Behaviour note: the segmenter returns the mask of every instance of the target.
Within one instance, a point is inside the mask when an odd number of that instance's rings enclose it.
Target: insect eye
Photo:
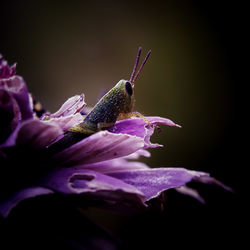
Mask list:
[[[127,92],[130,96],[133,94],[133,89],[130,82],[127,81],[125,84],[125,88]]]

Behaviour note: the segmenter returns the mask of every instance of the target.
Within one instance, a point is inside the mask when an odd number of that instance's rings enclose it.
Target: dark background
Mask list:
[[[194,247],[215,246],[227,246],[243,244],[244,236],[243,229],[246,222],[244,190],[246,190],[248,165],[246,163],[248,149],[247,84],[246,71],[248,48],[246,36],[249,31],[246,8],[241,1],[230,3],[218,1],[73,1],[69,3],[65,1],[9,1],[1,5],[0,51],[10,63],[18,62],[17,73],[23,76],[31,92],[50,111],[56,111],[65,100],[75,94],[85,93],[87,104],[93,106],[101,92],[110,88],[121,78],[129,78],[133,65],[138,46],[143,46],[143,55],[151,48],[152,55],[136,83],[136,110],[146,115],[157,115],[169,118],[181,125],[183,129],[163,128],[161,133],[154,136],[152,140],[164,144],[164,148],[151,150],[152,158],[143,160],[152,167],[171,166],[206,171],[235,190],[235,195],[215,187],[196,185],[207,201],[205,206],[189,198],[170,192],[165,210],[161,213],[154,211],[133,215],[123,215],[91,209],[85,212],[91,219],[102,224],[129,247],[133,245],[139,247],[151,245],[157,248],[167,249],[170,244],[177,247],[181,244]]]

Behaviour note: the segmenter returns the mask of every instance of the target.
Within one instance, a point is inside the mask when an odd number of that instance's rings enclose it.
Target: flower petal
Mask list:
[[[206,184],[215,185],[220,187],[226,190],[227,191],[234,193],[235,193],[235,190],[231,188],[232,187],[226,185],[220,181],[214,178],[209,176],[210,175],[203,175],[205,176],[201,176],[196,179],[195,177],[194,180],[198,180],[196,181]]]
[[[86,164],[109,160],[116,158],[125,156],[133,153],[144,147],[144,139],[126,134],[117,134],[106,131],[101,131],[88,137],[66,149],[56,154],[55,157],[60,164],[69,165],[75,165]]]
[[[21,114],[20,109],[14,97],[11,96],[6,90],[0,89],[0,115],[1,119],[0,128],[0,144],[4,142],[11,133],[17,126],[21,119]]]
[[[43,179],[39,180],[39,184],[56,191],[65,194],[80,194],[91,199],[96,199],[102,202],[107,202],[113,205],[117,202],[124,203],[130,202],[135,203],[134,205],[138,207],[143,206],[144,199],[144,195],[136,188],[118,179],[93,171],[84,169],[74,168],[62,168],[52,172]]]
[[[16,206],[23,200],[41,195],[50,194],[51,194],[54,192],[49,189],[42,187],[31,187],[24,189],[14,194],[12,197],[8,198],[8,200],[1,202],[0,203],[0,213],[3,217],[7,217],[11,210]]]
[[[124,157],[126,159],[132,160],[136,160],[140,158],[141,156],[146,157],[150,157],[151,155],[152,154],[148,151],[144,149],[141,149],[137,151],[136,152]]]
[[[204,199],[202,198],[204,197],[201,197],[197,190],[186,186],[182,186],[177,188],[176,187],[176,191],[184,195],[186,195],[198,200],[199,201],[204,204],[206,203]]]
[[[28,119],[33,117],[33,109],[32,104],[28,90],[25,82],[21,76],[19,76],[15,75],[5,79],[0,79],[0,89],[3,89],[9,92],[16,100],[17,101],[21,111],[23,120]]]
[[[0,146],[3,147],[9,147],[17,145],[24,145],[37,149],[44,147],[48,145],[60,135],[64,133],[63,132],[59,126],[55,124],[48,123],[38,120],[28,120],[21,123],[6,141],[5,143]]]
[[[82,94],[80,95],[76,95],[70,98],[62,105],[58,111],[50,115],[50,117],[59,118],[57,117],[73,115],[74,114],[79,113],[81,112],[83,108],[86,104],[84,100],[84,95]]]
[[[146,118],[151,124],[156,125],[164,125],[168,126],[173,127],[181,128],[181,126],[175,123],[171,120],[166,118],[164,118],[157,116],[147,116]]]
[[[81,114],[79,113],[75,113],[77,114],[72,114],[67,116],[63,116],[56,118],[51,118],[48,120],[44,120],[43,122],[50,124],[55,124],[57,125],[65,132],[69,130],[71,128],[82,122],[83,119]]]
[[[153,144],[150,142],[150,138],[153,133],[156,126],[159,125],[164,125],[176,127],[180,128],[180,125],[176,124],[172,121],[168,119],[160,117],[153,117],[148,116],[150,117],[145,117],[150,123],[151,126],[148,125],[145,120],[144,120],[140,118],[135,118],[117,121],[113,127],[109,129],[110,132],[127,134],[136,136],[144,139],[145,144],[145,148],[152,148],[162,146],[158,144]]]
[[[132,185],[141,191],[145,196],[147,201],[158,196],[162,192],[168,189],[180,187],[193,180],[193,179],[198,180],[204,176],[210,176],[206,173],[202,172],[192,171],[182,168],[156,168],[154,169],[141,170],[131,171],[127,171],[108,174],[113,177],[120,179],[128,184]]]
[[[144,163],[136,161],[128,161],[124,158],[118,158],[110,160],[101,162],[99,162],[90,164],[86,164],[78,166],[78,168],[87,169],[101,173],[110,173],[122,171],[127,171],[143,169],[148,169],[149,167]]]
[[[32,104],[25,81],[24,80],[21,76],[16,75],[16,64],[9,66],[7,61],[3,59],[2,55],[0,53],[0,89],[4,89],[5,90],[15,98],[20,108],[22,114],[22,118],[23,120],[27,119],[32,118],[33,114],[33,110]]]
[[[16,64],[14,64],[11,66],[9,66],[7,61],[3,59],[3,57],[0,53],[0,78],[8,78],[16,74]]]

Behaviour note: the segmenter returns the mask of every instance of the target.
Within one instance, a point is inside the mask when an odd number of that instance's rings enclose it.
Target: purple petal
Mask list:
[[[156,169],[139,170],[114,173],[110,174],[111,177],[117,178],[135,187],[141,191],[145,196],[147,201],[158,196],[162,192],[171,188],[175,188],[183,186],[194,179],[197,180],[204,176],[210,176],[206,173],[202,172],[192,171],[182,168],[154,168]]]
[[[205,176],[201,176],[196,179],[195,177],[194,180],[198,180],[197,181],[205,184],[216,185],[230,192],[234,193],[235,191],[230,187],[226,185],[218,180],[214,178],[209,176],[210,175],[203,175]]]
[[[75,113],[77,114],[72,114],[67,116],[63,116],[56,118],[49,118],[49,120],[48,120],[43,121],[49,124],[55,124],[61,128],[64,132],[68,131],[69,129],[82,122],[83,119],[81,114],[79,113]]]
[[[5,90],[15,98],[20,108],[23,120],[31,118],[33,116],[31,99],[25,82],[22,77],[15,75],[16,73],[16,64],[9,66],[7,61],[3,59],[2,55],[0,53],[0,89],[4,89]]]
[[[7,217],[11,210],[16,206],[23,200],[34,197],[42,195],[51,194],[54,192],[44,187],[30,187],[25,189],[24,189],[16,193],[6,201],[0,202],[0,213],[3,217]]]
[[[57,117],[65,116],[74,115],[72,114],[80,113],[83,108],[86,104],[84,100],[84,95],[82,94],[80,95],[76,95],[68,99],[61,107],[58,111],[50,115],[50,117],[59,118]]]
[[[60,135],[64,133],[58,125],[45,122],[38,120],[28,120],[23,122],[16,128],[16,129],[2,146],[3,147],[9,147],[17,145],[27,145],[36,149],[44,147],[48,145],[53,141]]]
[[[22,77],[18,76],[11,76],[10,78],[2,79],[0,79],[0,89],[3,89],[9,92],[16,100],[20,108],[22,114],[22,118],[23,120],[27,119],[32,118],[33,114],[33,110],[31,98],[28,92],[28,90],[25,82]]]
[[[133,153],[144,147],[144,140],[138,137],[125,134],[119,134],[111,133],[107,131],[100,131],[75,144],[61,152],[60,152],[54,156],[61,164],[70,165],[75,165],[86,164],[109,160],[116,158],[125,156]]]
[[[69,130],[71,128],[82,122],[83,118],[80,112],[82,110],[86,103],[84,101],[84,96],[83,94],[81,95],[77,95],[70,98],[66,101],[56,113],[52,114],[46,114],[46,115],[42,117],[43,121],[48,122],[46,123],[56,124],[65,132]]]
[[[156,125],[164,125],[168,126],[173,127],[181,128],[181,126],[175,123],[171,120],[166,118],[164,118],[157,116],[147,116],[146,118],[151,124]]]
[[[120,180],[97,172],[85,169],[75,168],[62,168],[52,172],[44,179],[39,182],[42,183],[48,187],[62,193],[69,194],[73,193],[77,194],[89,192],[94,192],[102,190],[111,190],[113,191],[118,190],[122,190],[125,192],[129,192],[137,194],[143,196],[141,192],[131,185],[127,184]]]
[[[180,128],[180,125],[176,124],[172,121],[168,119],[159,117],[145,117],[150,123],[150,127],[143,119],[139,118],[135,118],[117,121],[113,127],[109,129],[110,132],[117,133],[127,134],[136,136],[144,139],[145,143],[145,148],[149,147],[152,148],[162,146],[158,144],[153,144],[150,142],[150,138],[153,133],[156,126],[159,125],[164,125],[176,127]]]
[[[7,61],[3,59],[3,57],[0,53],[0,79],[3,78],[8,78],[16,74],[16,64],[14,64],[11,66],[9,66]]]
[[[183,186],[176,188],[176,191],[184,195],[186,195],[196,199],[202,203],[204,204],[206,203],[204,199],[202,198],[204,197],[201,197],[197,190],[191,188],[186,186]]]
[[[81,166],[80,166],[77,168],[87,169],[99,172],[100,173],[112,173],[122,171],[129,171],[143,169],[148,169],[149,167],[144,163],[136,161],[128,161],[124,158],[117,158],[115,159],[106,161],[90,164],[85,164]]]
[[[64,194],[83,194],[87,197],[91,198],[95,198],[101,201],[107,201],[111,202],[112,207],[117,202],[126,204],[127,202],[134,203],[134,206],[138,206],[142,207],[144,203],[144,197],[142,193],[135,187],[125,183],[118,179],[96,172],[84,169],[74,168],[62,168],[52,172],[45,178],[39,181],[40,184],[48,188]]]
[[[136,152],[124,157],[126,159],[132,160],[136,160],[140,158],[141,156],[146,157],[150,157],[151,155],[152,154],[148,151],[144,149],[143,149],[136,151]]]
[[[3,143],[14,129],[16,128],[21,119],[21,115],[19,107],[15,99],[6,91],[2,89],[0,89],[0,115],[1,119],[0,128],[0,143]]]

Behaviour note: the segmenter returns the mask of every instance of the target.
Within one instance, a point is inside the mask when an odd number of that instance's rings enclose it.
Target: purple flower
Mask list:
[[[137,161],[140,156],[150,157],[149,149],[163,146],[150,141],[151,136],[158,125],[165,125],[179,128],[180,126],[168,119],[155,116],[145,117],[151,123],[150,127],[142,118],[134,118],[117,121],[113,127],[99,132],[68,145],[52,153],[48,153],[50,146],[59,141],[70,128],[82,122],[82,117],[81,113],[85,107],[84,95],[77,95],[69,98],[55,114],[46,113],[39,117],[33,100],[22,77],[15,74],[16,65],[10,66],[0,56],[0,113],[1,117],[0,152],[1,170],[7,177],[11,175],[12,181],[11,188],[8,180],[1,183],[0,198],[0,214],[6,217],[19,202],[25,199],[41,195],[60,193],[67,195],[76,194],[82,199],[99,201],[99,205],[122,209],[147,207],[150,200],[159,196],[163,192],[169,189],[175,189],[203,201],[198,192],[187,187],[186,184],[192,181],[222,184],[210,177],[208,173],[193,171],[182,168],[152,168],[141,162]]]

